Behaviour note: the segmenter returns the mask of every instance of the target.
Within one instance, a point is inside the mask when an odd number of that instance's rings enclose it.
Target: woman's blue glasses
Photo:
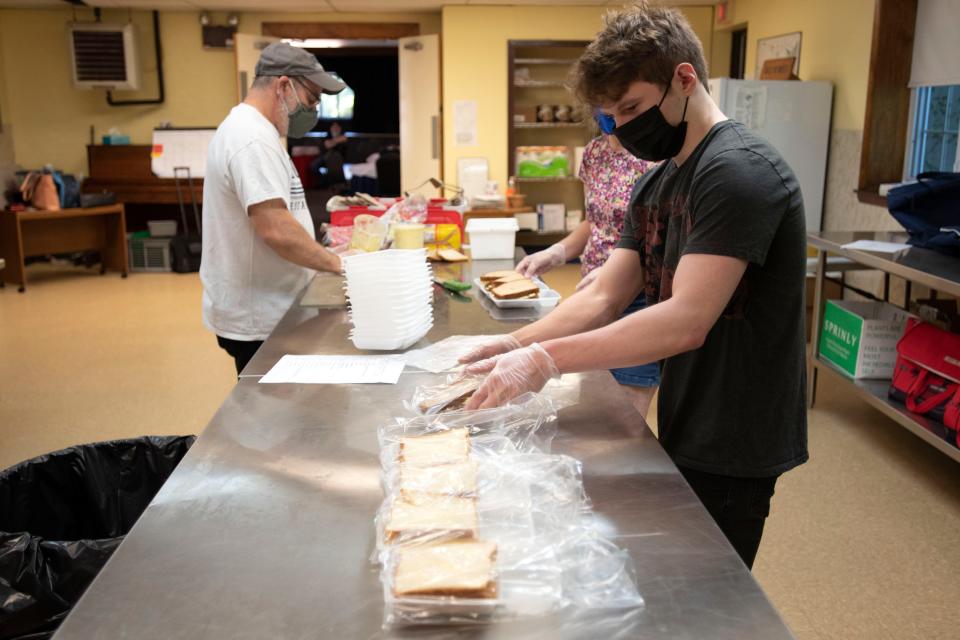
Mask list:
[[[605,134],[612,134],[616,128],[616,123],[613,116],[603,113],[598,112],[593,115],[601,131]]]

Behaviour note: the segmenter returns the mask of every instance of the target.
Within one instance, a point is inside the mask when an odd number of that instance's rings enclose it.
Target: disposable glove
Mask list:
[[[599,267],[592,270],[577,283],[575,291],[578,291],[589,286],[593,282],[596,280],[599,274]]]
[[[464,372],[465,375],[477,375],[489,372],[485,380],[469,400],[464,408],[470,410],[500,406],[525,393],[540,391],[549,380],[560,377],[560,373],[552,357],[536,342],[527,347],[511,351],[495,358],[481,361],[467,367]]]
[[[527,277],[532,277],[537,276],[565,263],[566,261],[566,251],[563,245],[558,243],[553,245],[546,249],[529,255],[523,258],[516,268],[516,271]]]
[[[469,364],[488,359],[493,357],[522,347],[521,343],[510,334],[505,334],[493,337],[488,341],[472,349],[458,359],[461,364]]]

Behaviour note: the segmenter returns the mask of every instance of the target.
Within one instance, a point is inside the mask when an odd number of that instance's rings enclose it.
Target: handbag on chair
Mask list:
[[[60,196],[52,174],[43,172],[29,172],[24,178],[20,185],[19,189],[24,202],[39,210],[55,211],[60,210]]]

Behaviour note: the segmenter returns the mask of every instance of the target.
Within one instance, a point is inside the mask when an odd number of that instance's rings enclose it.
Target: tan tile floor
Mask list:
[[[960,596],[960,467],[843,390],[824,385],[810,417],[811,462],[782,477],[754,573],[799,638],[806,640],[957,639]],[[196,275],[134,274],[127,280],[93,271],[32,266],[27,293],[18,295],[15,287],[0,288],[0,467],[71,444],[144,434],[196,433],[203,428],[235,382],[232,364],[200,322],[200,285]],[[550,284],[567,293],[578,278],[575,266],[547,276]]]

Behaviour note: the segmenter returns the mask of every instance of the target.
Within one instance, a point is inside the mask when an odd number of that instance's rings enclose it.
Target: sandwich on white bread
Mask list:
[[[458,496],[467,497],[476,495],[477,485],[477,464],[472,461],[432,466],[400,465],[400,492],[404,500],[413,504],[434,500],[436,496]]]
[[[396,597],[420,595],[450,596],[468,598],[494,598],[497,592],[495,569],[497,547],[495,543],[484,541],[452,542],[441,544],[401,548],[394,576],[393,592]]]
[[[401,437],[400,442],[399,462],[406,464],[423,466],[466,462],[470,449],[470,444],[468,430],[462,427],[440,431],[426,435]]]
[[[461,408],[482,382],[483,378],[476,376],[467,376],[454,381],[426,389],[425,397],[420,402],[418,406],[421,412],[426,414],[453,410]]]
[[[389,516],[384,529],[385,539],[389,542],[402,542],[459,539],[475,539],[477,532],[477,508],[475,499],[457,496],[436,496],[432,499],[421,493],[416,504],[397,498],[392,503]]]

